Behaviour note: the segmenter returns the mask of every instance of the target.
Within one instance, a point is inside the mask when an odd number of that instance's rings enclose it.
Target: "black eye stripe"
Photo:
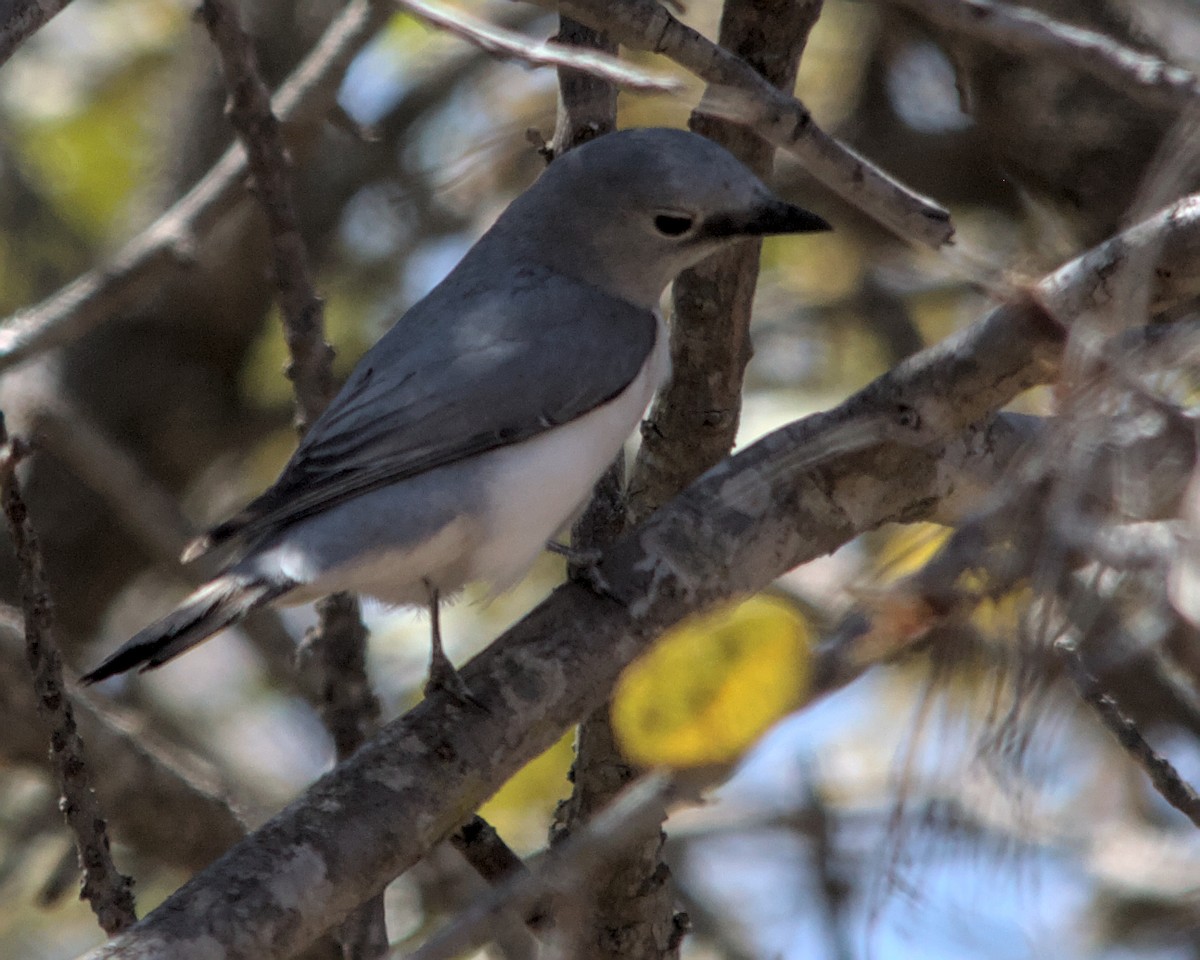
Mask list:
[[[654,223],[657,230],[667,236],[680,236],[690,230],[693,224],[693,218],[686,216],[680,216],[661,214],[655,217]]]

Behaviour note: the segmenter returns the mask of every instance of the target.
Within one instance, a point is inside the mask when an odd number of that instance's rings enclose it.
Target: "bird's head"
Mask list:
[[[522,233],[522,245],[536,257],[560,272],[591,282],[634,303],[655,306],[664,288],[681,272],[732,241],[745,237],[830,230],[823,218],[780,200],[758,177],[724,148],[701,136],[681,130],[653,128],[622,131],[595,139],[555,160],[536,183],[504,214],[505,225]]]

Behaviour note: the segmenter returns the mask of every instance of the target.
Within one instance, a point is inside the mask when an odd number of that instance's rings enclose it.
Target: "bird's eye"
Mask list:
[[[692,227],[694,222],[692,217],[680,214],[658,214],[653,221],[657,230],[662,234],[669,237],[678,237],[688,232]]]

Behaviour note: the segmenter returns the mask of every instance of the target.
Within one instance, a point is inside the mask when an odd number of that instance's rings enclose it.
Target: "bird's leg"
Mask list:
[[[604,552],[598,548],[577,548],[550,539],[546,544],[547,551],[564,557],[568,562],[571,579],[580,580],[601,596],[614,596],[607,580],[598,568]]]
[[[440,690],[462,703],[469,703],[482,709],[483,705],[474,697],[443,649],[440,627],[440,591],[426,578],[424,582],[428,593],[431,631],[431,659],[428,678],[423,691],[427,697]]]

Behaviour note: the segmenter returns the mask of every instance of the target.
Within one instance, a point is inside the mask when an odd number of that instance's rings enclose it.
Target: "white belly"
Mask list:
[[[587,502],[594,485],[641,420],[654,394],[670,372],[669,349],[666,325],[659,316],[655,346],[635,380],[616,398],[576,419],[529,440],[498,449],[348,503],[293,530],[273,546],[249,557],[238,566],[259,575],[282,574],[298,584],[278,602],[298,603],[343,590],[364,594],[391,604],[426,604],[430,583],[446,597],[470,582],[485,582],[495,594],[512,586],[526,574],[549,540],[573,519]],[[455,497],[461,485],[464,500],[448,513],[445,524],[394,546],[364,547],[380,529],[397,529],[439,490]]]
[[[657,389],[666,379],[670,369],[668,337],[665,322],[658,316],[655,346],[638,375],[620,396],[576,419],[527,441],[485,454],[491,476],[489,506],[483,525],[486,534],[471,556],[469,580],[488,582],[496,594],[512,586],[523,577],[550,539],[572,521],[586,504],[594,486],[643,417]]]

